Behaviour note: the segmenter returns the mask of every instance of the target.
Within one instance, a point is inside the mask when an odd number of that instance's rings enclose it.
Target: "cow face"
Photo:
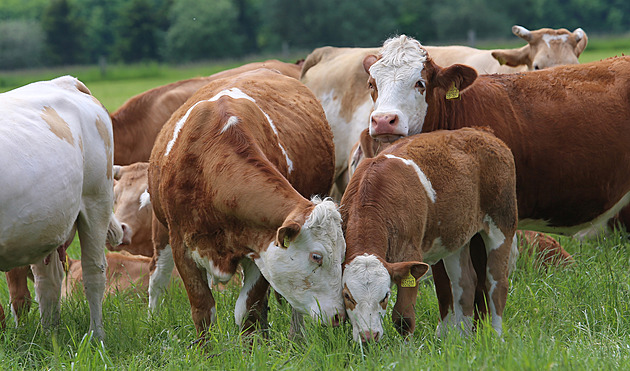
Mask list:
[[[401,137],[420,132],[427,111],[426,94],[426,81],[423,75],[423,67],[427,57],[427,53],[416,40],[403,36],[386,41],[379,57],[370,55],[365,58],[363,64],[366,71],[370,74],[369,85],[374,103],[373,111],[370,116],[370,135],[375,138],[384,142],[391,142]]]
[[[580,28],[570,32],[565,29],[543,29],[530,31],[523,27],[515,25],[512,29],[513,33],[528,42],[528,45],[519,49],[495,51],[491,55],[500,62],[499,63],[514,67],[521,65],[527,65],[529,70],[537,70],[551,67],[559,65],[574,64],[579,63],[578,58],[587,45],[588,39],[585,32]]]
[[[341,288],[341,269],[346,247],[341,226],[341,216],[335,204],[330,200],[321,201],[314,198],[315,207],[311,209],[310,215],[305,215],[302,221],[294,215],[289,217],[277,232],[277,239],[264,250],[255,261],[261,272],[275,290],[283,296],[297,311],[336,326],[344,316]]]
[[[109,249],[117,251],[124,250],[136,255],[153,256],[153,247],[151,239],[151,224],[152,210],[149,197],[146,191],[148,182],[147,175],[148,163],[137,163],[127,166],[114,166],[114,207],[116,218],[120,221],[125,232],[122,244],[118,246],[109,246]]]
[[[384,44],[379,58],[375,56],[369,56],[364,59],[364,67],[370,75],[369,82],[374,102],[374,109],[371,115],[369,130],[371,136],[378,140],[390,142],[404,136],[418,134],[422,131],[429,106],[429,102],[436,92],[441,99],[447,99],[450,91],[455,92],[454,98],[459,97],[459,93],[473,83],[477,76],[476,70],[468,66],[457,64],[444,68],[435,65],[424,48],[415,40],[403,35],[398,37],[387,40]]]
[[[410,274],[417,280],[425,274],[428,269],[428,265],[420,262],[411,262],[391,263],[385,262],[373,255],[363,254],[365,255],[355,257],[350,263],[346,265],[343,274],[343,297],[347,315],[353,327],[353,337],[356,342],[378,341],[383,336],[383,318],[386,314],[388,302],[391,295],[391,288],[392,284],[398,284]]]

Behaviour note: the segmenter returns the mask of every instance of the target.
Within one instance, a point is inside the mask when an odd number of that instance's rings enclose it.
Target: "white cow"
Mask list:
[[[113,139],[111,122],[107,111],[91,94],[85,85],[75,78],[64,76],[50,81],[36,82],[0,95],[0,162],[3,166],[0,181],[0,270],[6,271],[12,268],[30,264],[34,274],[35,288],[43,326],[48,327],[59,322],[59,303],[63,272],[57,249],[69,245],[77,230],[80,240],[84,286],[90,309],[90,328],[99,339],[105,338],[102,323],[102,302],[105,286],[105,273],[106,263],[104,249],[107,237],[112,244],[119,244],[122,239],[123,231],[112,212],[113,202]]]

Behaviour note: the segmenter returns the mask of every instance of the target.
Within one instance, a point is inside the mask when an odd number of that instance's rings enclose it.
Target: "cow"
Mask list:
[[[111,116],[114,134],[114,163],[118,165],[129,165],[136,162],[145,162],[149,160],[154,141],[162,127],[174,112],[201,87],[214,80],[224,78],[260,68],[267,68],[276,70],[290,77],[299,78],[301,70],[301,63],[287,63],[276,60],[266,60],[268,61],[250,63],[236,68],[227,70],[205,77],[199,77],[180,81],[154,88],[130,98],[118,109]]]
[[[0,95],[0,161],[3,165],[3,176],[0,181],[0,203],[3,209],[0,218],[0,268],[4,271],[30,264],[34,277],[36,296],[39,303],[42,324],[47,328],[60,322],[59,301],[63,271],[58,249],[68,245],[77,231],[80,239],[85,291],[90,309],[90,328],[97,338],[104,339],[102,320],[102,300],[105,287],[105,262],[104,249],[106,240],[118,244],[123,236],[122,228],[112,213],[113,199],[113,178],[112,173],[113,151],[113,138],[110,118],[106,110],[82,82],[71,76],[64,76],[52,80],[33,83]]]
[[[336,325],[344,316],[341,288],[341,264],[345,253],[340,214],[332,200],[306,196],[326,194],[332,185],[334,166],[332,134],[327,124],[324,113],[313,94],[297,80],[265,68],[209,83],[194,94],[171,118],[160,133],[151,155],[148,176],[151,201],[157,219],[168,228],[168,239],[174,260],[188,293],[193,320],[202,339],[208,327],[215,322],[216,307],[208,281],[227,282],[240,264],[243,271],[243,284],[235,309],[235,322],[247,333],[266,326],[267,295],[269,284],[299,312]]]
[[[492,326],[500,336],[502,332],[502,317],[508,290],[508,269],[517,241],[515,234],[517,222],[515,166],[510,149],[490,133],[470,128],[452,131],[445,130],[401,139],[375,157],[362,161],[343,196],[341,211],[347,247],[342,280],[344,300],[348,318],[353,326],[354,341],[378,341],[383,335],[382,318],[386,312],[392,285],[397,284],[397,300],[392,312],[393,324],[404,337],[412,334],[415,328],[415,304],[418,290],[416,281],[429,269],[429,265],[442,260],[453,285],[448,289],[454,298],[454,311],[440,322],[439,331],[443,333],[456,327],[464,334],[471,334],[473,322],[475,289],[477,277],[472,265],[468,244],[474,235],[480,234],[485,243],[487,258],[485,281],[492,317]]]
[[[561,234],[572,235],[586,228],[603,225],[630,201],[630,163],[617,160],[630,155],[630,149],[626,144],[630,139],[630,66],[630,57],[616,57],[581,65],[560,66],[544,70],[504,75],[478,75],[473,68],[463,65],[454,65],[444,68],[437,65],[418,41],[403,35],[386,41],[380,55],[367,56],[364,62],[365,69],[369,71],[374,105],[369,127],[370,135],[377,140],[389,141],[399,137],[443,129],[455,129],[472,125],[487,125],[513,151],[516,167],[519,228]],[[483,261],[474,262],[477,268],[483,267]],[[479,249],[478,240],[471,249]],[[442,305],[449,306],[448,300]]]
[[[124,252],[111,252],[106,254],[107,266],[106,274],[107,282],[105,292],[109,294],[125,291],[130,289],[138,293],[146,293],[149,286],[149,269],[151,261],[150,257],[138,255],[134,255]],[[69,258],[68,263],[67,272],[62,289],[62,297],[68,297],[77,290],[83,279],[81,261]]]
[[[300,77],[301,81],[311,89],[321,102],[334,135],[336,163],[335,187],[332,194],[339,200],[349,179],[347,164],[351,148],[358,141],[360,133],[369,125],[369,116],[373,105],[367,83],[369,76],[363,68],[362,62],[367,55],[377,55],[380,48],[339,48],[327,46],[315,49],[305,60]],[[463,46],[425,46],[437,65],[446,66],[456,63],[467,64],[475,68],[481,73],[512,73],[535,68],[540,69],[560,64],[579,63],[577,59],[586,46],[588,39],[585,32],[579,28],[572,33],[564,29],[544,29],[529,31],[521,26],[513,26],[513,32],[527,41],[527,45],[517,49],[480,50]],[[493,56],[500,57],[506,65],[501,65]]]

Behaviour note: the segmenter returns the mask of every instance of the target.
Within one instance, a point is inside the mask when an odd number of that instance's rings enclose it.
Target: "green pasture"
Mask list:
[[[77,370],[119,369],[124,370],[184,369],[253,370],[282,369],[312,370],[347,369],[357,370],[386,369],[412,370],[423,369],[445,370],[458,369],[525,370],[561,369],[566,370],[630,370],[630,241],[625,233],[613,232],[609,236],[582,242],[566,237],[559,238],[565,249],[575,257],[577,263],[570,268],[543,267],[528,254],[523,253],[513,274],[504,319],[504,335],[498,338],[489,326],[483,326],[472,336],[464,339],[454,334],[438,340],[435,335],[439,315],[433,284],[429,281],[422,282],[416,309],[417,328],[412,338],[404,339],[397,334],[388,317],[385,321],[387,334],[380,343],[364,345],[353,342],[349,323],[335,329],[319,326],[315,321],[307,320],[305,338],[288,339],[290,308],[270,297],[268,338],[260,334],[244,340],[234,322],[233,310],[239,290],[236,284],[216,293],[218,322],[203,346],[193,345],[196,335],[186,294],[181,285],[174,285],[166,296],[158,314],[148,319],[146,296],[122,292],[105,298],[103,307],[106,338],[103,344],[93,340],[86,333],[89,326],[89,310],[84,296],[80,293],[62,302],[62,325],[52,332],[41,328],[36,304],[20,326],[14,327],[4,275],[0,275],[0,300],[7,314],[7,328],[0,336],[0,368],[10,370],[72,369]],[[0,91],[6,91],[30,82],[70,74],[78,76],[110,111],[114,111],[129,97],[154,87],[182,79],[210,74],[248,62],[269,58],[258,57],[245,60],[213,62],[184,66],[157,65],[107,66],[105,74],[96,66],[13,72],[0,72]],[[630,38],[600,39],[591,35],[586,51],[579,60],[584,63],[630,52]],[[305,52],[283,59],[292,62],[309,54]],[[75,242],[68,253],[73,257],[80,255]],[[499,47],[497,43],[479,46],[487,48]]]

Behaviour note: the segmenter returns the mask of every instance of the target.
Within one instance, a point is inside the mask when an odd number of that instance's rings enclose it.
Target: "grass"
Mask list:
[[[234,285],[221,292],[214,292],[218,308],[218,321],[204,347],[192,346],[196,336],[186,295],[181,285],[172,285],[157,316],[148,320],[146,297],[125,293],[110,295],[104,301],[104,322],[107,336],[103,345],[87,336],[89,310],[82,292],[62,303],[62,326],[51,332],[41,330],[36,304],[20,327],[10,325],[0,337],[0,363],[6,369],[170,369],[224,369],[231,370],[254,369],[440,369],[629,369],[630,362],[630,243],[624,233],[615,232],[610,236],[591,241],[581,242],[568,238],[560,238],[560,243],[576,258],[576,266],[569,268],[545,268],[529,255],[523,254],[511,279],[510,291],[504,317],[504,336],[497,337],[489,325],[482,326],[479,331],[466,340],[453,333],[441,339],[436,338],[435,331],[438,321],[438,309],[432,282],[420,283],[420,293],[416,308],[417,328],[412,339],[405,340],[398,335],[387,317],[385,338],[377,344],[363,345],[353,342],[350,324],[335,329],[323,327],[307,319],[305,339],[288,339],[290,308],[270,297],[269,327],[269,340],[257,334],[249,341],[242,338],[232,316],[239,289]],[[6,306],[8,297],[3,283],[0,299]]]

